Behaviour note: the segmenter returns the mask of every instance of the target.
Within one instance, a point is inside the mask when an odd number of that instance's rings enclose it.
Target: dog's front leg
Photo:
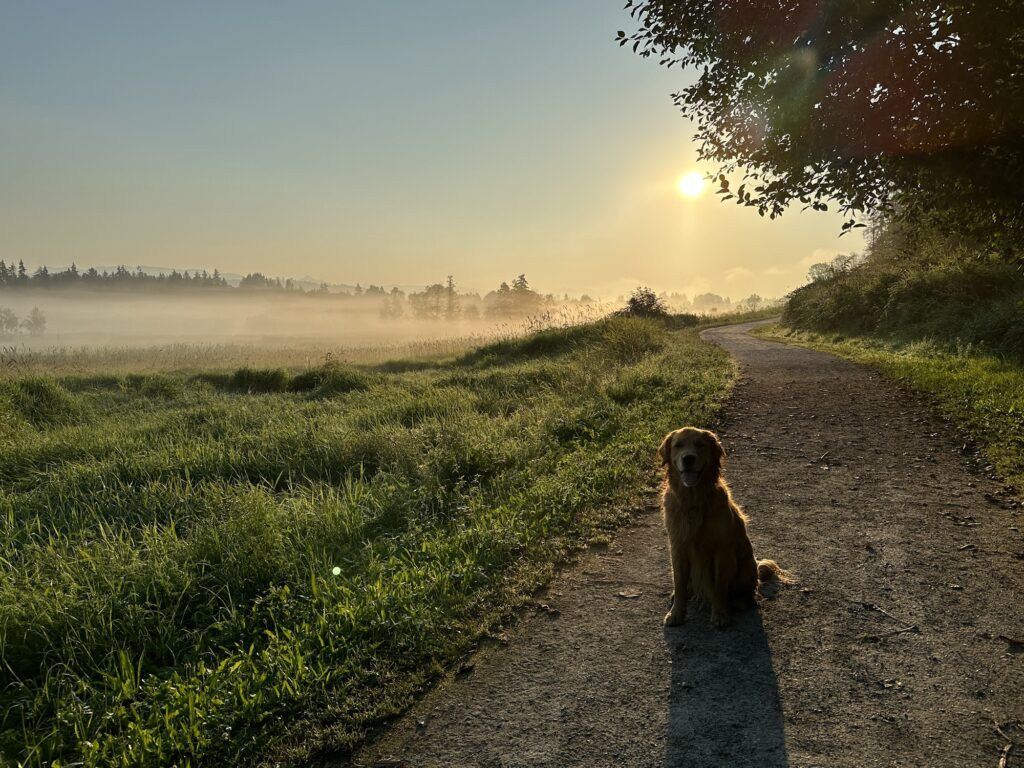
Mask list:
[[[720,628],[728,625],[731,621],[731,616],[728,604],[730,586],[735,579],[736,569],[735,558],[730,555],[719,554],[715,559],[714,568],[714,585],[712,593],[711,623]]]
[[[675,626],[684,623],[689,595],[690,565],[682,546],[674,545],[670,542],[674,589],[672,606],[670,612],[664,617],[664,625],[669,626]]]

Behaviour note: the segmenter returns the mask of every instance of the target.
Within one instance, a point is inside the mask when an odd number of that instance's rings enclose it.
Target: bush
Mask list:
[[[230,378],[229,385],[231,389],[252,393],[273,393],[287,391],[289,378],[288,374],[283,368],[269,369],[255,369],[244,367],[235,371]]]
[[[295,392],[312,392],[319,396],[328,396],[353,391],[366,389],[369,385],[367,375],[352,368],[332,363],[328,363],[318,368],[308,370],[295,376],[289,383],[288,390]]]
[[[667,317],[669,313],[667,306],[651,289],[645,286],[638,286],[627,301],[626,307],[620,310],[615,314],[637,317]]]

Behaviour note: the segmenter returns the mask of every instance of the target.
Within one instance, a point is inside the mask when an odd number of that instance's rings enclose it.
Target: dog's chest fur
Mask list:
[[[718,487],[688,489],[684,487],[678,490],[670,483],[666,483],[663,492],[663,505],[666,525],[674,540],[690,544],[698,544],[701,539],[714,534],[722,521],[715,519],[719,517],[713,513],[716,507],[725,506],[716,497],[721,491]]]
[[[713,543],[727,535],[726,530],[732,528],[729,516],[731,506],[727,492],[717,484],[689,488],[667,481],[663,489],[663,507],[667,532],[675,546],[683,546],[689,565],[689,579],[691,592],[699,598],[710,600],[714,585],[714,570],[713,555],[717,548]]]

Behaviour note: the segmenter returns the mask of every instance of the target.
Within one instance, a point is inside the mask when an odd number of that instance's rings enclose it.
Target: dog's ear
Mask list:
[[[726,465],[726,453],[719,438],[715,433],[708,431],[707,436],[711,442],[712,448],[712,465],[715,471],[716,477]]]
[[[670,455],[672,442],[675,432],[674,431],[668,433],[664,438],[658,450],[658,456],[661,462],[661,465],[664,466],[668,464],[670,460]]]

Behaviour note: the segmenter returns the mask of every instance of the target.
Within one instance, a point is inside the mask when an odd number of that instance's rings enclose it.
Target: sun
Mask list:
[[[691,198],[699,196],[703,191],[706,185],[703,175],[698,172],[694,171],[685,174],[680,177],[677,183],[678,188],[681,194]]]

